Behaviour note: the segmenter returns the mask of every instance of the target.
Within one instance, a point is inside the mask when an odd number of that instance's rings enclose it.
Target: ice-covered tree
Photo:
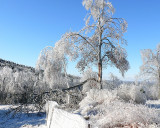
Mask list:
[[[74,53],[70,53],[71,50],[69,48],[66,43],[62,42],[61,43],[61,40],[55,43],[55,47],[47,47],[42,50],[40,54],[36,65],[36,69],[39,70],[44,70],[44,82],[48,83],[52,89],[55,88],[61,88],[65,86],[68,88],[70,87],[69,82],[69,80],[68,75],[66,70],[67,66],[67,61],[66,52],[69,55]],[[70,101],[70,96],[71,95],[67,94],[67,103],[71,102]],[[63,75],[64,73],[64,77]]]
[[[31,93],[26,91],[28,90],[25,89],[31,88],[29,89],[33,91],[34,90],[33,87],[35,81],[35,77],[33,73],[31,72],[22,71],[18,71],[14,73],[13,72],[14,80],[14,84],[15,82],[14,88],[14,92],[17,93],[22,93],[24,92]]]
[[[55,48],[50,46],[51,47],[47,47],[42,50],[37,61],[36,68],[38,70],[43,70],[44,72],[44,82],[48,83],[50,86],[50,88],[56,88],[62,86],[64,83],[62,76],[62,75],[64,68],[64,62],[63,58],[61,58],[60,54],[57,53],[59,52],[56,52]]]
[[[117,76],[112,73],[110,73],[109,76],[110,83],[111,87],[111,89],[117,88],[122,82],[121,81]]]
[[[154,50],[149,49],[145,49],[141,51],[142,62],[142,66],[140,67],[141,73],[141,74],[150,79],[153,81],[156,81],[158,84],[160,89],[160,44],[158,44],[156,49]],[[159,96],[160,98],[160,93]]]
[[[76,58],[78,58],[77,68],[79,68],[83,72],[88,65],[89,68],[92,64],[98,67],[98,79],[102,89],[102,71],[103,67],[107,67],[109,65],[114,66],[119,69],[123,76],[124,74],[129,68],[129,64],[127,60],[127,55],[126,50],[121,46],[126,44],[126,40],[122,37],[127,30],[127,22],[122,18],[113,18],[113,13],[114,15],[115,10],[111,3],[107,0],[83,0],[83,6],[87,9],[88,13],[85,19],[85,26],[78,32],[68,32],[62,37],[61,42],[65,42],[70,48],[70,53],[71,51],[75,54],[68,54],[71,56],[75,59]]]
[[[5,92],[12,91],[13,87],[13,73],[12,69],[6,66],[4,67],[2,67],[4,68],[0,70],[0,90],[1,92]]]

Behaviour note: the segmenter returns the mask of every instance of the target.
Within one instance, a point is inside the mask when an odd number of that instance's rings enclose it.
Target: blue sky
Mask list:
[[[84,25],[84,18],[87,12],[82,5],[82,0],[0,0],[0,58],[16,62],[16,63],[23,64],[34,67],[38,56],[40,52],[44,47],[49,46],[54,46],[54,43],[59,40],[64,33],[70,30],[77,31],[81,29]],[[128,30],[124,37],[128,42],[128,46],[126,47],[128,54],[128,58],[131,67],[126,74],[125,80],[129,80],[134,79],[134,77],[139,71],[139,67],[142,63],[141,61],[140,50],[149,48],[153,50],[160,41],[160,37],[159,33],[160,27],[160,0],[111,0],[112,3],[116,10],[114,17],[118,17],[125,18],[128,23]],[[104,78],[107,78],[109,72],[111,72],[120,77],[119,71],[113,68],[109,68],[104,71]],[[73,68],[74,64],[69,63],[68,69],[69,73],[78,75],[78,72]]]

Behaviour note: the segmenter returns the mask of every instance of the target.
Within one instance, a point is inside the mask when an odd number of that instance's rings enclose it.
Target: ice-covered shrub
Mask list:
[[[83,93],[87,92],[91,89],[98,89],[99,87],[98,88],[98,83],[93,80],[90,80],[86,82],[83,86],[83,90],[82,91]]]
[[[129,94],[130,86],[126,84],[122,84],[118,89],[117,87],[117,92],[120,98],[121,98],[126,101],[128,101],[132,98],[131,97]]]
[[[80,108],[79,110],[82,115],[91,117],[90,118],[91,126],[101,128],[109,128],[122,127],[126,127],[131,128],[131,126],[144,128],[149,128],[149,126],[156,124],[155,127],[157,126],[158,127],[160,123],[160,120],[158,111],[155,109],[148,108],[147,106],[143,105],[128,103],[125,102],[118,97],[116,91],[100,90],[90,90],[87,94],[87,95],[80,103]]]
[[[159,116],[156,110],[149,108],[143,105],[135,105],[130,103],[126,103],[118,101],[119,102],[113,102],[105,106],[101,105],[100,107],[99,105],[99,109],[105,107],[105,110],[102,112],[101,117],[95,117],[95,118],[97,121],[97,125],[102,128],[112,127],[116,127],[120,126],[124,127],[125,126],[134,125],[138,127],[147,127],[148,125],[155,124],[160,124],[160,121]]]
[[[80,81],[82,82],[86,80],[89,80],[83,85],[83,89],[82,92],[84,93],[90,90],[91,89],[98,89],[99,87],[99,85],[97,81],[95,81],[99,78],[98,77],[97,73],[92,71],[93,70],[89,68],[86,72],[84,72],[82,77]]]
[[[138,86],[134,84],[123,84],[117,89],[117,93],[119,97],[126,101],[132,101],[136,103],[144,104],[145,103],[147,99],[146,100],[146,96],[143,86],[139,85]]]
[[[85,110],[85,109],[89,109],[95,106],[104,102],[106,103],[110,103],[112,101],[118,100],[118,99],[117,95],[115,91],[109,91],[104,89],[104,90],[95,89],[91,89],[88,93],[87,91],[87,95],[79,104],[81,109],[82,108],[86,108],[84,109],[82,109],[82,113],[84,114],[87,110]]]
[[[153,84],[154,85],[147,85],[146,83],[143,87],[146,95],[147,100],[157,100],[158,99],[159,91],[159,87],[158,86]]]
[[[118,87],[120,88],[117,88],[117,92],[119,97],[126,101],[130,101],[131,100],[137,103],[142,103],[143,105],[146,101],[147,100],[157,100],[158,98],[158,93],[159,95],[158,89],[159,91],[158,86],[154,85],[146,84],[142,83],[140,84],[122,84]]]

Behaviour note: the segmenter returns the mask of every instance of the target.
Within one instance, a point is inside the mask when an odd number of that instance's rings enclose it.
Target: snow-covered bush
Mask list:
[[[153,85],[155,84],[151,85],[144,85],[143,87],[148,101],[149,100],[157,100],[158,98],[159,93],[159,89],[158,85]]]
[[[98,106],[99,108],[100,109],[104,107],[105,107],[105,110],[100,113],[101,115],[94,118],[97,119],[97,124],[100,128],[115,127],[133,126],[134,125],[138,127],[142,127],[145,128],[149,125],[154,124],[160,124],[160,121],[159,116],[156,110],[149,108],[143,105],[135,105],[130,103],[126,103],[118,101],[119,102],[113,102],[105,106],[101,105],[102,106]]]
[[[132,101],[136,103],[144,104],[146,101],[147,100],[145,92],[143,88],[144,87],[140,85],[138,86],[134,84],[121,84],[119,88],[117,89],[117,93],[119,97],[123,99],[125,101]]]
[[[82,91],[83,93],[87,92],[91,89],[98,89],[99,87],[98,82],[94,80],[97,80],[98,78],[98,76],[96,72],[93,72],[91,68],[90,68],[85,72],[84,72],[82,77],[80,81],[83,82],[87,80],[88,80],[83,86],[83,90]]]
[[[119,97],[126,101],[130,101],[131,100],[137,103],[142,103],[143,105],[146,101],[147,100],[157,100],[158,98],[159,91],[158,86],[154,85],[146,84],[142,83],[143,84],[122,84],[118,87],[120,88],[117,88],[117,92]]]
[[[81,106],[79,107],[86,107],[87,104],[87,106],[89,105],[91,107],[97,104],[100,104],[104,102],[104,101],[109,103],[110,102],[115,100],[119,100],[118,99],[117,95],[115,91],[110,91],[103,89],[104,90],[95,89],[91,89],[88,93],[87,91],[87,96],[81,101],[79,105]]]
[[[79,103],[80,107],[79,111],[82,115],[91,117],[90,118],[91,126],[101,128],[109,128],[122,127],[126,127],[130,128],[131,126],[136,128],[137,127],[147,128],[148,127],[151,125],[157,124],[157,127],[160,126],[160,120],[158,111],[155,109],[148,108],[147,106],[143,105],[128,103],[125,102],[118,97],[116,91],[100,90],[90,90],[87,94],[87,96]]]

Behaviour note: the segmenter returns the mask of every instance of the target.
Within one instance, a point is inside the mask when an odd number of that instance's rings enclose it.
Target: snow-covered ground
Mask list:
[[[121,127],[130,128],[160,128],[160,109],[159,107],[160,101],[148,101],[146,105],[143,105],[144,101],[142,104],[137,104],[138,98],[142,96],[137,94],[135,95],[134,93],[133,97],[128,97],[130,96],[126,95],[119,97],[117,91],[118,90],[107,91],[109,90],[99,90],[93,89],[88,92],[87,91],[87,96],[80,102],[80,106],[79,113],[84,116],[89,116],[90,118],[90,123],[93,128],[97,127],[100,128],[123,128]],[[132,100],[125,100],[129,98]],[[157,106],[156,108],[151,106]],[[142,101],[146,100],[144,99],[140,101]]]
[[[28,115],[25,113],[18,113],[14,114],[14,113],[9,111],[11,106],[9,105],[0,105],[0,128],[46,128],[46,116],[43,112],[41,115],[37,115],[36,111],[35,113],[29,113]],[[158,100],[150,101],[152,100],[148,101],[147,100],[146,105],[149,107],[155,108],[156,110],[160,111],[160,100]],[[65,127],[67,128],[67,126]],[[154,126],[153,128],[155,128]]]
[[[37,113],[29,113],[28,115],[25,113],[17,113],[15,114],[14,112],[10,112],[10,108],[14,106],[6,105],[0,105],[0,128],[34,128],[38,127],[43,128],[45,125],[45,121],[46,115],[42,113],[41,115],[37,115]]]

